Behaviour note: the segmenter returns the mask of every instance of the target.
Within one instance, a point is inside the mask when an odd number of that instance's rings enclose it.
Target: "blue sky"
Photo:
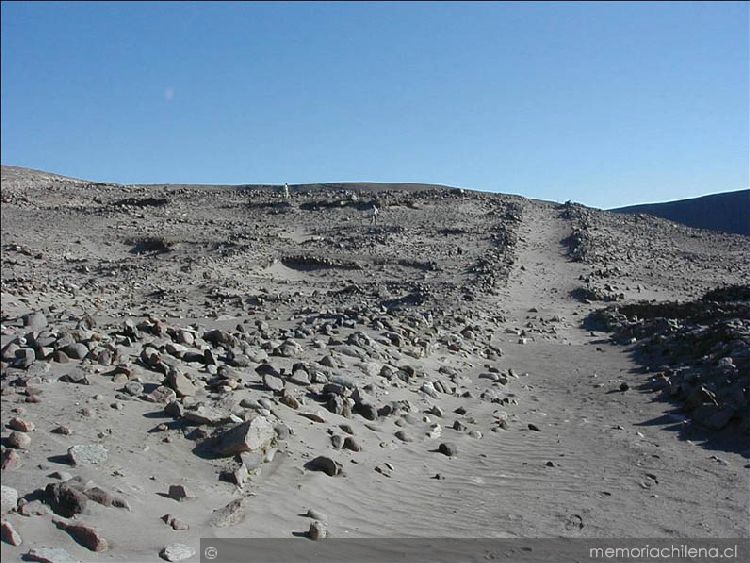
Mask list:
[[[2,163],[26,166],[94,180],[127,183],[295,183],[329,181],[385,181],[432,182],[561,201],[569,199],[600,207],[691,197],[748,187],[748,3],[411,3],[80,3],[2,2]]]

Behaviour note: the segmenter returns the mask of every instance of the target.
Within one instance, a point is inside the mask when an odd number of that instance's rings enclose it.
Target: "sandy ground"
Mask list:
[[[302,348],[292,357],[269,355],[265,362],[288,371],[298,362],[311,366],[330,353],[337,366],[322,368],[328,377],[347,375],[378,406],[408,400],[409,408],[371,420],[329,412],[318,394],[323,384],[286,385],[303,404],[295,410],[264,386],[255,362],[236,368],[242,384],[233,390],[211,388],[207,366],[168,358],[198,385],[197,400],[242,417],[263,416],[290,429],[292,435],[274,440],[275,456],[241,487],[220,479],[221,470],[236,468],[236,459],[202,455],[201,438],[234,424],[194,425],[164,413],[164,405],[123,393],[107,362],[38,360],[24,370],[4,362],[2,408],[4,451],[14,416],[34,423],[30,446],[18,450],[19,466],[2,471],[2,482],[30,500],[63,470],[126,500],[129,510],[90,502],[73,519],[95,528],[108,542],[108,550],[92,552],[53,524],[54,514],[6,516],[24,542],[17,546],[2,543],[2,560],[19,560],[33,548],[58,546],[80,561],[156,561],[163,546],[179,542],[197,550],[200,537],[304,537],[310,526],[309,509],[320,511],[330,537],[748,537],[748,462],[746,438],[688,428],[673,406],[636,387],[649,377],[627,347],[610,345],[606,334],[583,329],[584,316],[601,305],[569,296],[599,264],[572,261],[566,241],[573,226],[556,204],[468,193],[455,200],[451,191],[362,193],[361,200],[376,197],[383,203],[382,224],[371,230],[359,209],[345,207],[306,219],[302,204],[331,200],[324,188],[292,199],[292,213],[269,214],[269,207],[242,207],[248,191],[185,187],[169,194],[168,214],[160,207],[135,208],[125,214],[105,204],[117,198],[142,197],[151,189],[77,186],[58,179],[46,194],[33,189],[45,183],[32,175],[3,182],[3,347],[24,333],[19,316],[43,309],[53,330],[70,332],[85,312],[97,319],[95,331],[113,339],[126,317],[138,322],[151,313],[173,328],[199,324],[198,333],[245,324],[256,340],[253,350],[270,350],[292,337]],[[600,219],[610,247],[608,268],[621,256],[620,271],[607,280],[628,299],[686,298],[708,287],[741,281],[747,272],[750,243],[746,237],[718,235],[674,227],[668,222],[637,225],[603,212]],[[128,364],[149,391],[165,377],[137,360],[144,345],[164,342],[141,331],[141,339],[119,349],[122,363]],[[135,234],[172,237],[176,245],[166,253],[133,255],[125,243]],[[65,452],[76,444],[102,444],[109,458],[99,465],[71,465]],[[237,498],[247,499],[238,523],[224,528],[211,524],[215,511]],[[295,333],[311,316],[335,314],[354,322],[336,325],[330,332]],[[321,454],[341,464],[342,474],[332,477],[304,466]],[[419,375],[405,382],[378,375],[383,366],[414,366]],[[331,434],[345,434],[340,425],[348,424],[361,451],[333,448]],[[654,255],[648,260],[631,252],[630,228],[638,228]],[[476,335],[451,350],[440,338],[474,325]],[[376,341],[360,354],[342,342],[359,331]],[[421,390],[425,381],[450,380],[456,391],[430,395]],[[78,369],[87,372],[88,386],[58,380],[59,376]],[[178,501],[166,494],[172,484],[183,484],[194,498]],[[172,530],[160,517],[170,513],[190,525],[188,530]],[[270,399],[271,409],[238,407],[241,399]],[[390,346],[376,340],[386,332],[397,332],[408,342]],[[322,269],[292,257],[304,255],[337,262]],[[260,189],[249,201],[279,203],[278,194]],[[502,246],[487,235],[500,221],[506,227]],[[456,456],[435,451],[443,442],[456,445]],[[268,323],[267,335],[252,332],[259,319]],[[315,422],[299,414],[321,411],[324,422]],[[507,377],[506,385],[486,377],[492,370]],[[390,331],[374,323],[378,318],[394,323]],[[50,432],[60,424],[69,427],[69,435]],[[428,437],[435,423],[441,425],[440,437]],[[490,276],[475,268],[486,258]],[[394,435],[401,429],[414,441],[403,441]],[[26,402],[32,387],[40,402]],[[168,188],[151,188],[155,198]]]

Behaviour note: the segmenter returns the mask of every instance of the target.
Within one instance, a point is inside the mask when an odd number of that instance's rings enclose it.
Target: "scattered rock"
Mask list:
[[[14,431],[7,437],[7,443],[8,447],[18,449],[28,449],[31,444],[31,437],[25,432]]]
[[[46,316],[41,312],[37,311],[23,316],[23,325],[31,331],[37,332],[41,331],[48,326],[48,322]]]
[[[321,411],[317,411],[315,412],[304,412],[298,413],[302,416],[314,422],[325,423],[326,421],[325,417]]]
[[[9,471],[15,469],[21,465],[21,460],[18,452],[14,449],[9,448],[2,450],[0,466],[3,471]]]
[[[395,433],[395,437],[404,442],[413,442],[414,438],[411,434],[404,430],[400,430]]]
[[[280,392],[284,389],[284,384],[283,380],[276,376],[271,374],[265,374],[262,378],[264,385],[270,390],[274,392]]]
[[[343,448],[352,451],[357,452],[361,451],[361,447],[357,441],[351,436],[345,436],[343,443]]]
[[[318,520],[324,522],[326,522],[328,519],[326,514],[318,510],[312,509],[308,509],[306,516],[314,520]]]
[[[4,515],[16,510],[18,501],[18,493],[16,489],[3,485],[0,488],[0,513]]]
[[[245,520],[245,508],[246,498],[239,498],[231,501],[225,506],[215,511],[209,522],[212,527],[222,528],[234,526]]]
[[[323,539],[327,536],[327,530],[325,525],[322,521],[314,520],[310,525],[308,534],[309,538],[316,541]]]
[[[319,471],[323,472],[329,476],[333,477],[340,474],[342,470],[342,466],[330,458],[325,456],[319,456],[305,464],[306,469],[313,471]]]
[[[196,552],[192,547],[182,544],[176,543],[165,546],[159,553],[159,556],[163,559],[170,562],[179,562],[190,558],[194,556]]]
[[[69,554],[65,549],[59,548],[40,547],[31,549],[25,556],[27,560],[42,563],[82,563]]]
[[[71,464],[76,465],[92,464],[93,465],[102,464],[106,462],[108,458],[108,450],[101,445],[95,444],[89,445],[77,445],[68,449],[67,454],[68,459]]]
[[[174,367],[170,368],[166,378],[166,382],[169,387],[174,390],[178,397],[183,397],[194,396],[197,392],[197,388],[193,382],[186,376]]]
[[[331,436],[331,443],[333,448],[336,449],[341,449],[343,446],[344,441],[344,437],[339,434],[335,434]]]
[[[27,502],[21,505],[18,510],[19,514],[29,517],[34,516],[45,516],[51,514],[52,512],[48,505],[39,500],[32,500],[34,501]]]
[[[2,520],[0,523],[0,539],[5,542],[13,546],[18,546],[22,544],[22,539],[19,533],[18,533],[10,522],[6,520]]]
[[[81,513],[86,509],[88,498],[84,493],[77,488],[71,485],[72,481],[60,483],[50,483],[45,487],[46,501],[54,512],[59,515],[68,518]]]
[[[394,466],[389,463],[386,463],[375,466],[375,471],[385,476],[386,477],[391,478],[394,470]]]
[[[178,531],[187,530],[189,529],[189,525],[180,519],[170,514],[166,514],[162,516],[162,520],[169,526]]]
[[[448,443],[444,442],[438,447],[438,451],[443,454],[450,457],[456,456],[458,452],[458,449],[456,445],[452,443]]]
[[[60,528],[65,530],[77,543],[90,550],[96,552],[102,552],[108,550],[109,546],[108,542],[99,531],[92,527],[82,523],[65,521],[61,519],[56,519],[52,521]]]
[[[33,423],[17,417],[12,417],[8,423],[8,427],[12,430],[23,432],[32,432],[35,427]]]
[[[181,501],[194,498],[194,495],[190,494],[184,485],[176,484],[178,485],[170,485],[168,492],[168,497],[176,500]]]
[[[247,451],[251,451],[262,450],[269,446],[276,434],[272,425],[264,416],[257,416],[251,420],[243,423],[227,431],[220,436],[216,450],[220,455],[227,456],[238,454]]]

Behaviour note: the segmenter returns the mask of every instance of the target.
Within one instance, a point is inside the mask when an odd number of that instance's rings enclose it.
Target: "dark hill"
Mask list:
[[[613,209],[614,212],[632,214],[646,214],[659,217],[684,224],[691,227],[731,233],[750,235],[750,190],[740,190],[690,199],[659,203],[643,204]]]

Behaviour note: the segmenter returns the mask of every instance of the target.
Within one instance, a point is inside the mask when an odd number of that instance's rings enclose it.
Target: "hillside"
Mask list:
[[[743,289],[709,293],[710,331],[700,322],[706,292],[750,280],[750,237],[696,230],[655,218],[430,185],[296,185],[287,200],[275,186],[117,185],[68,180],[50,174],[2,168],[2,375],[3,511],[23,544],[2,543],[3,561],[18,560],[52,547],[79,561],[198,559],[199,538],[442,537],[747,537],[748,381],[744,367],[750,354],[750,330]],[[700,343],[701,357],[660,351],[664,342]],[[382,212],[375,224],[366,212],[375,201]],[[668,301],[688,302],[683,307],[655,306]]]
[[[674,221],[695,228],[738,234],[750,235],[750,190],[740,190],[701,197],[660,203],[643,204],[624,207],[611,210],[614,212],[628,214],[646,214]]]

